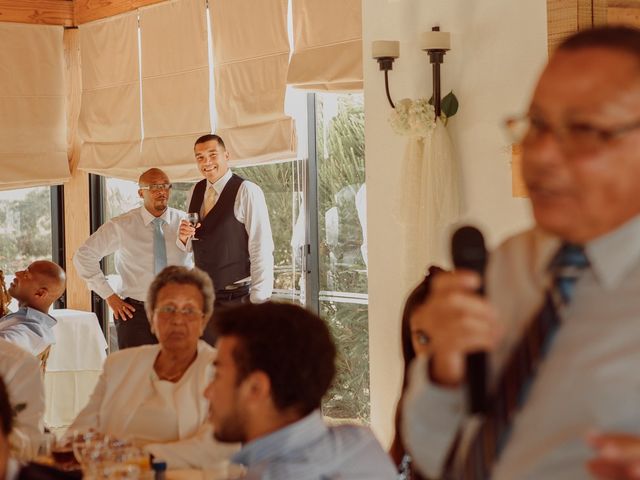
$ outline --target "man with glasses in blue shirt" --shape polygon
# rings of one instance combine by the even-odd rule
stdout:
[[[180,221],[186,217],[186,213],[169,207],[168,203],[172,186],[167,175],[161,169],[153,168],[144,172],[139,178],[139,196],[143,201],[143,205],[106,222],[78,249],[73,258],[74,266],[90,288],[107,301],[114,315],[119,349],[158,342],[152,333],[145,313],[144,302],[148,288],[155,276],[167,265],[192,266],[192,254],[178,247],[177,237]],[[122,278],[121,287],[117,293],[112,289],[100,267],[100,259],[115,252],[115,270]]]
[[[486,298],[476,294],[482,279],[471,271],[459,270],[436,277],[430,295],[412,318],[412,328],[427,335],[431,354],[416,361],[404,403],[403,435],[416,464],[428,477],[441,477],[456,442],[471,453],[452,467],[463,466],[466,478],[570,480],[588,478],[588,461],[592,455],[586,437],[589,430],[640,432],[640,212],[640,30],[627,27],[604,27],[581,31],[565,40],[551,57],[538,82],[527,114],[506,123],[523,150],[522,166],[536,224],[534,228],[510,238],[492,253],[486,270]],[[491,353],[493,370],[489,384],[502,386],[491,400],[479,435],[461,436],[465,404],[465,355],[481,351]]]

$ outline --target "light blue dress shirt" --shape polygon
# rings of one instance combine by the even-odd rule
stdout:
[[[242,464],[247,467],[247,479],[277,480],[362,479],[372,480],[381,479],[395,479],[398,475],[395,467],[372,433],[368,428],[351,425],[343,425],[330,427],[325,424],[319,411],[315,411],[300,420],[282,429],[248,443],[232,458],[233,462]]]
[[[561,325],[531,387],[525,404],[516,416],[507,444],[491,475],[493,480],[579,480],[589,477],[585,464],[594,454],[584,439],[591,429],[640,433],[640,234],[640,215],[613,231],[586,244],[586,251],[590,264],[577,281],[571,303],[559,311]],[[547,268],[561,241],[535,229],[511,238],[492,253],[487,270],[487,295],[506,328],[506,338],[492,356],[493,372],[499,371],[511,348],[521,336],[523,329],[539,308],[551,280]],[[403,419],[405,442],[416,464],[430,477],[439,477],[447,454],[464,417],[465,403],[463,389],[448,389],[430,383],[426,374],[426,359],[418,358],[412,370],[410,386],[405,398]]]
[[[8,314],[0,319],[0,337],[20,347],[37,356],[46,348],[55,342],[55,336],[53,332],[53,327],[57,322],[52,316],[29,307],[21,307],[16,312]]]

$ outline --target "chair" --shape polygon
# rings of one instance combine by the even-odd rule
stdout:
[[[4,275],[2,270],[0,270],[0,318],[9,313],[8,306],[11,300],[11,297],[8,292],[5,282]]]
[[[48,360],[51,349],[51,345],[48,345],[37,357],[40,363],[41,373],[41,374],[44,379],[44,375],[46,370],[47,359]]]

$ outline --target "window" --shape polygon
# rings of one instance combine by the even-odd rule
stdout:
[[[286,162],[233,169],[240,176],[257,184],[263,189],[268,209],[274,244],[274,297],[304,304],[304,280],[302,270],[303,266],[302,255],[305,243],[305,232],[303,202],[303,196],[304,180],[303,176],[304,162],[298,160]]]
[[[315,145],[308,151],[315,152],[309,160],[298,160],[233,168],[234,172],[261,187],[265,194],[274,241],[274,298],[296,302],[316,310],[328,322],[338,346],[337,378],[323,405],[323,414],[335,418],[355,419],[368,423],[370,414],[369,391],[367,265],[364,148],[364,107],[362,94],[323,94],[300,95],[298,104],[310,100],[315,107],[315,118],[303,118],[315,127]],[[140,205],[136,183],[105,178],[104,211],[106,220]],[[169,205],[182,210],[187,210],[186,200],[192,184],[174,184]],[[115,274],[112,258],[107,258],[105,269],[114,288],[119,287],[119,277]],[[310,244],[307,233],[317,230],[317,244]],[[310,178],[315,181],[308,183],[315,191],[307,192],[307,182]],[[308,252],[318,252],[313,258]],[[113,346],[115,335],[110,333]]]
[[[337,377],[324,405],[324,414],[331,417],[355,419],[368,422],[370,414],[369,399],[368,321],[366,221],[366,199],[364,153],[364,111],[363,96],[359,94],[324,94],[316,94],[316,131],[318,206],[317,216],[319,243],[319,287],[320,315],[329,323],[338,347]]]
[[[53,242],[59,242],[61,226],[59,222],[52,222],[52,195],[58,187],[35,187],[15,190],[0,191],[0,268],[4,273],[7,287],[13,279],[16,271],[22,270],[35,260],[54,260]],[[14,301],[11,306],[11,310],[15,310],[17,306]],[[59,263],[60,259],[54,258]]]

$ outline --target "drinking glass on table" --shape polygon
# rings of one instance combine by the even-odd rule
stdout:
[[[195,228],[198,223],[200,218],[199,213],[195,212],[190,212],[188,213],[187,214],[187,219],[191,225]],[[192,241],[195,240],[199,240],[194,235],[191,239]]]

